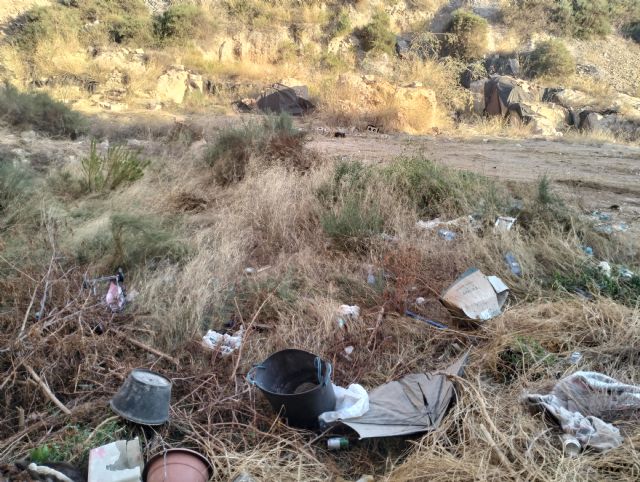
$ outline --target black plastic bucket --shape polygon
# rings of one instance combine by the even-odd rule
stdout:
[[[246,376],[249,382],[257,386],[264,394],[275,411],[281,413],[287,420],[289,425],[304,428],[318,428],[318,416],[322,413],[334,410],[336,402],[331,379],[332,365],[311,353],[302,350],[292,349],[286,349],[273,354],[260,364],[253,367]]]

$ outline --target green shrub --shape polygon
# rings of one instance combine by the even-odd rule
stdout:
[[[267,165],[276,162],[285,161],[288,166],[298,170],[307,170],[316,160],[315,155],[303,148],[306,141],[306,134],[294,128],[292,117],[284,113],[277,116],[268,116],[260,123],[249,123],[243,126],[230,128],[223,131],[212,146],[205,152],[204,161],[213,168],[215,181],[221,185],[228,185],[240,181],[245,177],[247,165],[252,157],[261,158]]]
[[[517,336],[506,350],[500,353],[500,360],[503,364],[500,368],[500,374],[503,382],[510,383],[515,379],[525,374],[533,368],[538,367],[543,368],[553,366],[559,361],[555,354],[550,353],[542,347],[538,341],[532,338]],[[543,373],[534,373],[533,378],[538,379],[545,375]]]
[[[335,243],[344,248],[358,250],[364,248],[368,239],[383,232],[384,226],[384,220],[379,206],[374,201],[369,201],[363,196],[356,193],[344,193],[343,197],[331,208],[324,213],[321,218],[321,224],[324,231]]]
[[[71,425],[66,428],[65,433],[65,438],[59,442],[45,444],[37,447],[32,450],[30,454],[30,461],[40,464],[47,462],[67,462],[72,459],[77,461],[80,464],[85,464],[88,460],[90,448],[85,442],[90,438],[95,446],[103,445],[118,440],[117,435],[125,430],[116,421],[109,421],[103,425],[95,432],[91,426],[85,425]]]
[[[358,36],[361,42],[361,46],[364,51],[376,51],[391,54],[395,54],[396,35],[390,31],[390,18],[384,11],[379,10],[372,16],[372,21],[358,32]]]
[[[504,7],[502,13],[503,19],[506,24],[521,32],[526,32],[530,35],[543,30],[554,34],[582,38],[588,38],[604,36],[611,32],[613,26],[621,26],[635,20],[640,20],[640,3],[635,0],[517,0]]]
[[[473,60],[481,57],[487,52],[488,44],[488,22],[483,18],[469,11],[459,9],[453,12],[451,21],[447,30],[449,34],[445,41],[447,52],[451,55],[467,60]]]
[[[624,32],[626,36],[632,39],[636,42],[640,43],[640,21],[627,25],[624,29]]]
[[[68,108],[65,104],[54,100],[45,93],[22,93],[6,82],[5,86],[0,86],[0,118],[12,125],[24,128],[31,128],[59,137],[69,137],[74,138],[86,131],[86,125],[82,116]]]
[[[454,170],[437,164],[427,159],[419,158],[405,158],[381,167],[381,172],[386,184],[391,186],[400,198],[415,211],[419,217],[435,217],[443,215],[460,215],[473,213],[491,215],[498,212],[505,203],[506,195],[500,191],[495,183],[480,175],[467,171]]]
[[[372,237],[383,232],[385,224],[385,220],[378,199],[373,195],[376,172],[373,168],[356,161],[338,163],[335,167],[332,179],[320,187],[317,193],[319,199],[323,207],[323,211],[320,221],[325,234],[331,238],[338,247],[349,250],[364,251]]]
[[[575,60],[562,41],[553,39],[539,44],[530,55],[528,61],[527,69],[532,76],[544,76],[563,77],[568,76],[574,73],[576,68]]]
[[[81,160],[82,174],[81,184],[87,192],[97,192],[113,190],[124,183],[133,182],[139,179],[143,176],[145,169],[151,161],[142,159],[138,155],[138,153],[120,145],[109,147],[106,153],[102,154],[98,152],[97,143],[94,138],[91,143],[89,155]]]
[[[565,271],[561,273],[557,272],[553,277],[551,284],[554,289],[561,289],[571,292],[579,291],[592,293],[609,298],[632,307],[636,307],[640,296],[640,276],[636,274],[630,277],[621,276],[620,268],[613,266],[611,276],[609,276],[597,266],[586,264],[583,266],[579,266],[572,272]]]
[[[21,203],[29,194],[33,186],[33,174],[25,167],[13,164],[13,162],[0,158],[0,214],[6,212],[12,204]]]
[[[575,24],[573,35],[580,38],[588,38],[608,35],[611,31],[611,26],[609,16],[609,7],[608,0],[573,0],[574,26]]]
[[[98,263],[102,269],[113,270],[121,266],[126,270],[130,270],[163,261],[176,262],[183,258],[187,252],[185,245],[177,239],[174,233],[175,223],[170,226],[168,222],[160,218],[147,215],[142,215],[118,213],[111,216],[106,229],[98,231],[95,235],[82,241],[76,249],[76,257],[80,263]]]
[[[50,7],[36,7],[26,12],[17,18],[10,24],[8,40],[20,50],[27,55],[32,54],[40,43],[48,41],[54,34],[73,35],[81,28],[81,21],[79,13],[74,11],[68,12],[70,9],[59,6],[54,6]]]
[[[348,10],[343,8],[337,11],[335,15],[331,20],[328,25],[326,30],[329,38],[332,38],[343,35],[349,32],[352,28]]]
[[[211,32],[213,26],[204,11],[199,7],[192,4],[181,3],[172,6],[154,19],[154,32],[157,38],[164,42],[173,41],[181,41],[198,38]]]
[[[152,39],[152,23],[150,17],[137,17],[117,19],[113,20],[109,27],[109,38],[113,41],[120,44],[125,44],[130,43],[136,45],[147,45],[151,43]]]

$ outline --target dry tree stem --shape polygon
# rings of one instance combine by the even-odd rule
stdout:
[[[258,316],[267,302],[271,297],[274,293],[270,293],[261,304],[258,309],[253,316],[246,329],[243,341],[238,349],[238,354],[232,375],[231,374],[230,380],[235,380],[237,373],[242,354],[243,348],[247,340],[248,335],[250,330],[255,322]]]
[[[31,376],[41,387],[45,393],[54,404],[62,411],[67,415],[71,415],[71,411],[56,397],[47,385],[36,373],[29,365],[23,364]]]
[[[375,341],[376,337],[383,320],[385,311],[384,307],[381,307],[377,317],[376,324],[374,329],[371,335],[369,340],[368,345],[372,347],[370,350],[375,351],[376,346]]]
[[[484,424],[480,424],[480,428],[486,440],[494,451],[498,457],[503,466],[508,470],[512,470],[512,464],[493,439],[491,435],[487,429]]]
[[[177,366],[179,366],[179,360],[169,355],[158,350],[143,343],[132,338],[129,338],[121,332],[115,331],[116,334],[132,344],[140,348],[158,356],[166,359],[170,361]]]

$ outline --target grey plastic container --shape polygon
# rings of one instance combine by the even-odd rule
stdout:
[[[336,401],[331,380],[332,365],[311,353],[302,350],[292,349],[286,349],[273,354],[260,364],[252,368],[247,375],[248,380],[262,391],[275,411],[282,414],[292,426],[314,429],[318,427],[318,416],[322,413],[335,410]]]
[[[110,406],[115,413],[128,420],[143,425],[160,425],[168,421],[172,385],[170,380],[155,372],[144,369],[133,369],[118,392],[110,401]]]

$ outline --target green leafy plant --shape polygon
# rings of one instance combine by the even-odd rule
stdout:
[[[187,249],[184,243],[177,238],[175,232],[176,225],[175,220],[171,224],[165,219],[155,216],[143,216],[127,213],[116,213],[111,215],[106,226],[81,241],[76,247],[75,252],[77,260],[82,263],[95,263],[102,269],[111,270],[121,266],[131,270],[139,267],[164,261],[171,262],[179,262],[187,253]]]
[[[638,300],[640,300],[640,275],[636,274],[632,276],[621,276],[621,271],[619,267],[614,266],[610,276],[598,267],[588,264],[578,267],[572,272],[559,272],[555,273],[551,284],[553,288],[565,290],[569,292],[588,292],[609,298],[632,307],[637,306]]]
[[[374,14],[370,23],[361,29],[358,33],[361,43],[362,50],[368,51],[374,51],[391,54],[395,52],[396,35],[390,29],[390,17],[382,10],[378,10]]]
[[[124,183],[133,182],[141,178],[144,174],[145,169],[151,161],[139,158],[138,153],[120,145],[108,147],[106,153],[102,154],[98,151],[97,142],[94,138],[91,142],[89,155],[81,160],[82,176],[82,184],[85,190],[91,192],[112,191]]]
[[[536,77],[543,76],[565,77],[574,73],[576,68],[575,60],[569,51],[561,40],[552,39],[538,44],[534,50],[529,56],[527,69],[531,75]]]
[[[0,87],[0,118],[12,125],[24,128],[32,128],[56,137],[68,137],[75,138],[86,131],[86,124],[84,118],[78,113],[70,109],[64,104],[54,100],[45,93],[40,92],[34,93],[20,93],[12,84],[6,83]]]
[[[68,462],[73,459],[77,460],[81,464],[86,463],[91,447],[85,444],[86,440],[91,436],[92,446],[99,446],[117,440],[118,434],[124,430],[115,420],[102,425],[95,433],[91,427],[83,425],[71,425],[65,429],[65,436],[62,440],[45,444],[37,447],[32,450],[30,454],[31,461],[40,464],[47,462]]]
[[[471,172],[454,170],[441,166],[427,159],[421,158],[404,158],[381,168],[381,174],[388,185],[392,186],[397,195],[413,208],[420,217],[435,217],[445,213],[466,214],[470,212],[491,215],[498,211],[506,202],[504,193],[499,191],[496,184],[490,180]]]
[[[28,196],[33,186],[33,174],[26,167],[15,165],[10,161],[0,159],[0,213],[6,212],[12,204],[20,203],[24,198]]]
[[[469,11],[459,9],[453,12],[451,21],[447,30],[449,34],[446,38],[445,43],[447,51],[450,55],[461,58],[465,60],[473,60],[481,57],[487,52],[488,44],[488,22],[483,18]]]
[[[163,13],[155,17],[154,22],[154,33],[159,40],[166,42],[173,41],[184,41],[206,35],[210,33],[214,26],[202,8],[196,5],[185,3],[179,3],[170,7]]]
[[[350,31],[352,28],[348,10],[343,8],[337,11],[334,16],[330,21],[326,29],[328,37],[332,38],[343,35]]]
[[[369,238],[383,232],[384,226],[384,219],[376,202],[356,193],[345,193],[338,202],[324,212],[321,218],[321,224],[324,232],[340,246],[345,248],[358,250],[364,248]]]
[[[539,366],[543,368],[555,365],[558,360],[556,355],[550,353],[542,347],[538,341],[530,337],[517,336],[509,347],[500,354],[500,359],[503,365],[501,372],[503,381],[509,383],[534,367]],[[537,380],[541,375],[533,377]]]
[[[227,185],[241,181],[245,176],[247,166],[252,156],[259,157],[267,164],[283,161],[289,166],[297,170],[307,170],[316,160],[315,156],[304,149],[307,134],[294,128],[292,117],[284,113],[277,116],[268,116],[260,123],[248,123],[241,127],[235,127],[223,130],[213,145],[205,152],[204,159],[207,164],[213,168],[215,180],[219,185]]]
[[[640,21],[636,21],[638,22],[631,23],[626,26],[625,25],[624,31],[625,35],[634,40],[635,42],[640,43]]]

